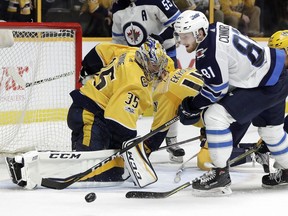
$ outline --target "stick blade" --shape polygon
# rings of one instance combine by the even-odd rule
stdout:
[[[126,193],[126,198],[130,198],[145,199],[155,199],[164,198],[170,193],[164,192],[156,192],[140,191],[130,191]]]
[[[166,198],[186,188],[191,185],[192,185],[192,181],[189,181],[169,191],[161,192],[156,192],[138,191],[130,191],[126,193],[126,198],[130,198],[147,199],[155,199]]]

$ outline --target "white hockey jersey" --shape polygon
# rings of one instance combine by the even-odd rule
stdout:
[[[138,0],[134,2],[129,4],[129,0],[119,0],[113,4],[112,12],[113,14],[112,37],[112,42],[132,46],[140,46],[147,38],[151,34],[159,35],[164,41],[163,45],[166,50],[168,55],[172,57],[176,56],[176,52],[175,41],[173,35],[174,30],[172,25],[176,19],[180,14],[180,12],[176,5],[170,0]]]
[[[202,73],[205,83],[203,88],[193,101],[199,108],[207,106],[218,101],[226,95],[229,91],[229,89],[238,88],[254,88],[260,86],[273,86],[278,80],[280,75],[284,68],[285,56],[286,56],[284,51],[267,47],[263,48],[253,40],[241,34],[237,29],[219,22],[209,25],[208,36],[198,45],[196,52],[196,67],[198,71]]]

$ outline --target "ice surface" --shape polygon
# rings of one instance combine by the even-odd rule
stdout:
[[[60,191],[51,189],[41,188],[32,191],[24,190],[11,182],[3,165],[0,170],[0,209],[1,215],[22,216],[67,216],[125,216],[197,216],[206,216],[265,215],[273,215],[280,211],[285,215],[285,207],[288,202],[288,188],[274,189],[265,189],[261,187],[261,179],[264,174],[262,167],[258,164],[248,163],[240,166],[231,168],[232,188],[233,193],[227,197],[196,197],[192,195],[191,186],[165,199],[125,199],[126,192],[133,190],[139,190],[129,181],[117,186],[97,188],[82,188],[72,187]],[[203,172],[196,167],[196,158],[189,162],[181,176],[181,180],[178,184],[174,183],[175,174],[181,164],[170,163],[166,149],[152,153],[151,159],[159,179],[159,181],[141,190],[148,191],[167,191],[201,175]],[[191,126],[183,126],[179,123],[179,131],[178,142],[199,135],[199,129]],[[199,151],[199,141],[194,142],[181,145],[186,151],[184,161]],[[141,118],[138,123],[139,135],[144,135],[150,130],[151,118]],[[258,139],[257,130],[252,126],[241,142],[256,142]],[[85,203],[84,196],[90,192],[96,192],[97,198],[93,203]]]

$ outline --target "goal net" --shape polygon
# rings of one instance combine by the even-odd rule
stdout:
[[[0,49],[0,155],[9,155],[32,150],[50,150],[67,151],[71,150],[71,132],[67,125],[66,120],[68,109],[72,102],[69,93],[75,89],[81,65],[82,55],[82,34],[80,25],[73,23],[10,23],[0,23],[0,29],[8,29],[13,31],[14,43],[13,47]]]

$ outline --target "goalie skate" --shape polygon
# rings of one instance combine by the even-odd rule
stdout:
[[[168,148],[167,151],[169,154],[169,159],[174,162],[181,163],[183,163],[183,157],[185,154],[185,153],[184,149],[181,148],[177,146],[175,146]],[[177,137],[167,137],[165,138],[166,142],[167,146],[168,146],[172,144],[177,143]]]
[[[227,167],[221,168],[213,168],[209,171],[205,173],[201,176],[193,181],[192,186],[193,190],[193,194],[197,196],[223,196],[231,194],[232,192],[231,187],[230,189],[231,181],[228,166]]]

